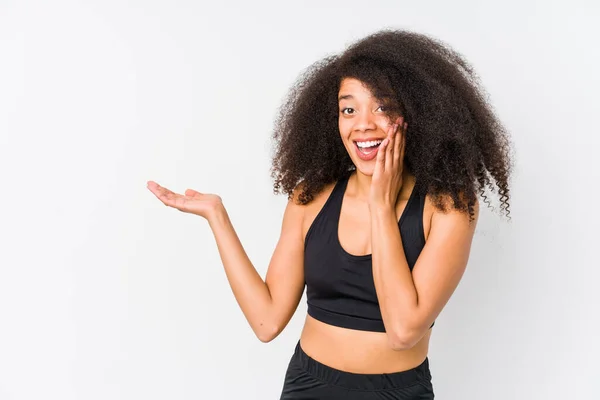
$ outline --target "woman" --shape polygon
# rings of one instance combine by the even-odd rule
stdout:
[[[432,399],[434,395],[427,354],[433,323],[454,292],[465,270],[479,213],[478,194],[487,200],[485,190],[493,178],[500,194],[501,208],[509,216],[509,137],[489,106],[469,64],[458,54],[436,39],[406,31],[382,31],[364,38],[339,55],[328,57],[309,68],[294,86],[277,119],[274,137],[276,150],[272,170],[275,191],[288,194],[280,238],[263,281],[247,257],[218,195],[200,193],[189,189],[181,196],[150,181],[147,187],[166,205],[206,218],[213,231],[226,274],[237,301],[257,337],[264,342],[272,341],[285,327],[296,310],[306,284],[308,308],[305,324],[286,374],[281,399]]]

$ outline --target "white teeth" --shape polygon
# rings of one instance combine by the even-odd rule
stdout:
[[[382,141],[383,140],[375,140],[377,141],[372,141],[356,142],[356,143],[359,148],[363,148],[370,147],[380,144]]]

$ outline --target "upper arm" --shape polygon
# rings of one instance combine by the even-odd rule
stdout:
[[[477,201],[474,210],[474,220],[469,222],[469,214],[452,209],[446,212],[435,210],[432,217],[430,232],[426,243],[417,260],[412,272],[413,280],[417,294],[417,311],[412,325],[417,332],[424,332],[429,328],[447,303],[457,287],[466,269],[468,261],[473,237],[479,214],[479,205]]]
[[[305,206],[296,204],[297,190],[292,198],[288,201],[284,213],[280,236],[268,267],[265,281],[271,296],[272,302],[271,313],[277,336],[285,328],[298,306],[304,290],[304,248],[302,234],[302,228]]]

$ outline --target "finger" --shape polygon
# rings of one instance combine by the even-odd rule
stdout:
[[[147,186],[148,189],[154,194],[158,197],[166,191],[168,191],[167,189],[162,187],[158,184],[157,183],[152,181],[148,181]]]
[[[177,195],[173,192],[165,188],[159,187],[155,193],[157,196],[165,205],[172,206],[176,203]]]
[[[384,170],[385,162],[385,151],[389,141],[389,138],[385,138],[379,146],[378,154],[377,154],[374,176],[376,175],[377,172],[377,176]]]
[[[396,169],[398,166],[400,162],[402,156],[401,151],[402,144],[404,137],[403,129],[402,131],[399,126],[395,133],[395,143],[393,157],[392,168]]]
[[[408,125],[407,123],[404,123],[404,128],[402,134],[401,154],[401,160],[403,160],[405,156],[406,142],[406,133]]]
[[[188,189],[183,193],[187,196],[194,198],[199,198],[204,194],[192,189]]]
[[[179,210],[180,211],[186,211],[187,209],[188,199],[182,195],[171,192],[169,192],[165,197],[161,197],[161,199],[165,205]]]
[[[166,188],[162,187],[156,183],[154,182],[148,184],[148,188],[154,193],[157,198],[167,206],[168,206],[182,210],[185,208],[186,203],[186,199],[182,196]]]
[[[386,146],[385,165],[385,170],[387,171],[391,171],[393,161],[395,144],[396,142],[394,133],[396,130],[397,125],[394,124],[392,127],[392,130],[387,140],[389,144]]]

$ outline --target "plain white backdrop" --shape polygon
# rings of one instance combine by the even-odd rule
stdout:
[[[458,289],[436,322],[429,355],[437,399],[600,399],[600,264],[598,255],[599,115],[600,6],[595,1],[335,1],[303,2],[87,1],[1,1],[0,15],[0,400],[212,399],[276,399],[305,316],[305,297],[284,333],[266,345],[255,339],[229,288],[208,223],[200,218],[165,207],[145,187],[150,179],[180,193],[189,188],[221,195],[247,253],[263,277],[277,240],[286,198],[272,195],[270,137],[277,109],[297,75],[311,63],[380,28],[410,29],[440,38],[462,53],[475,67],[501,120],[511,133],[516,149],[511,198],[511,223],[489,208],[483,208],[467,271]]]

